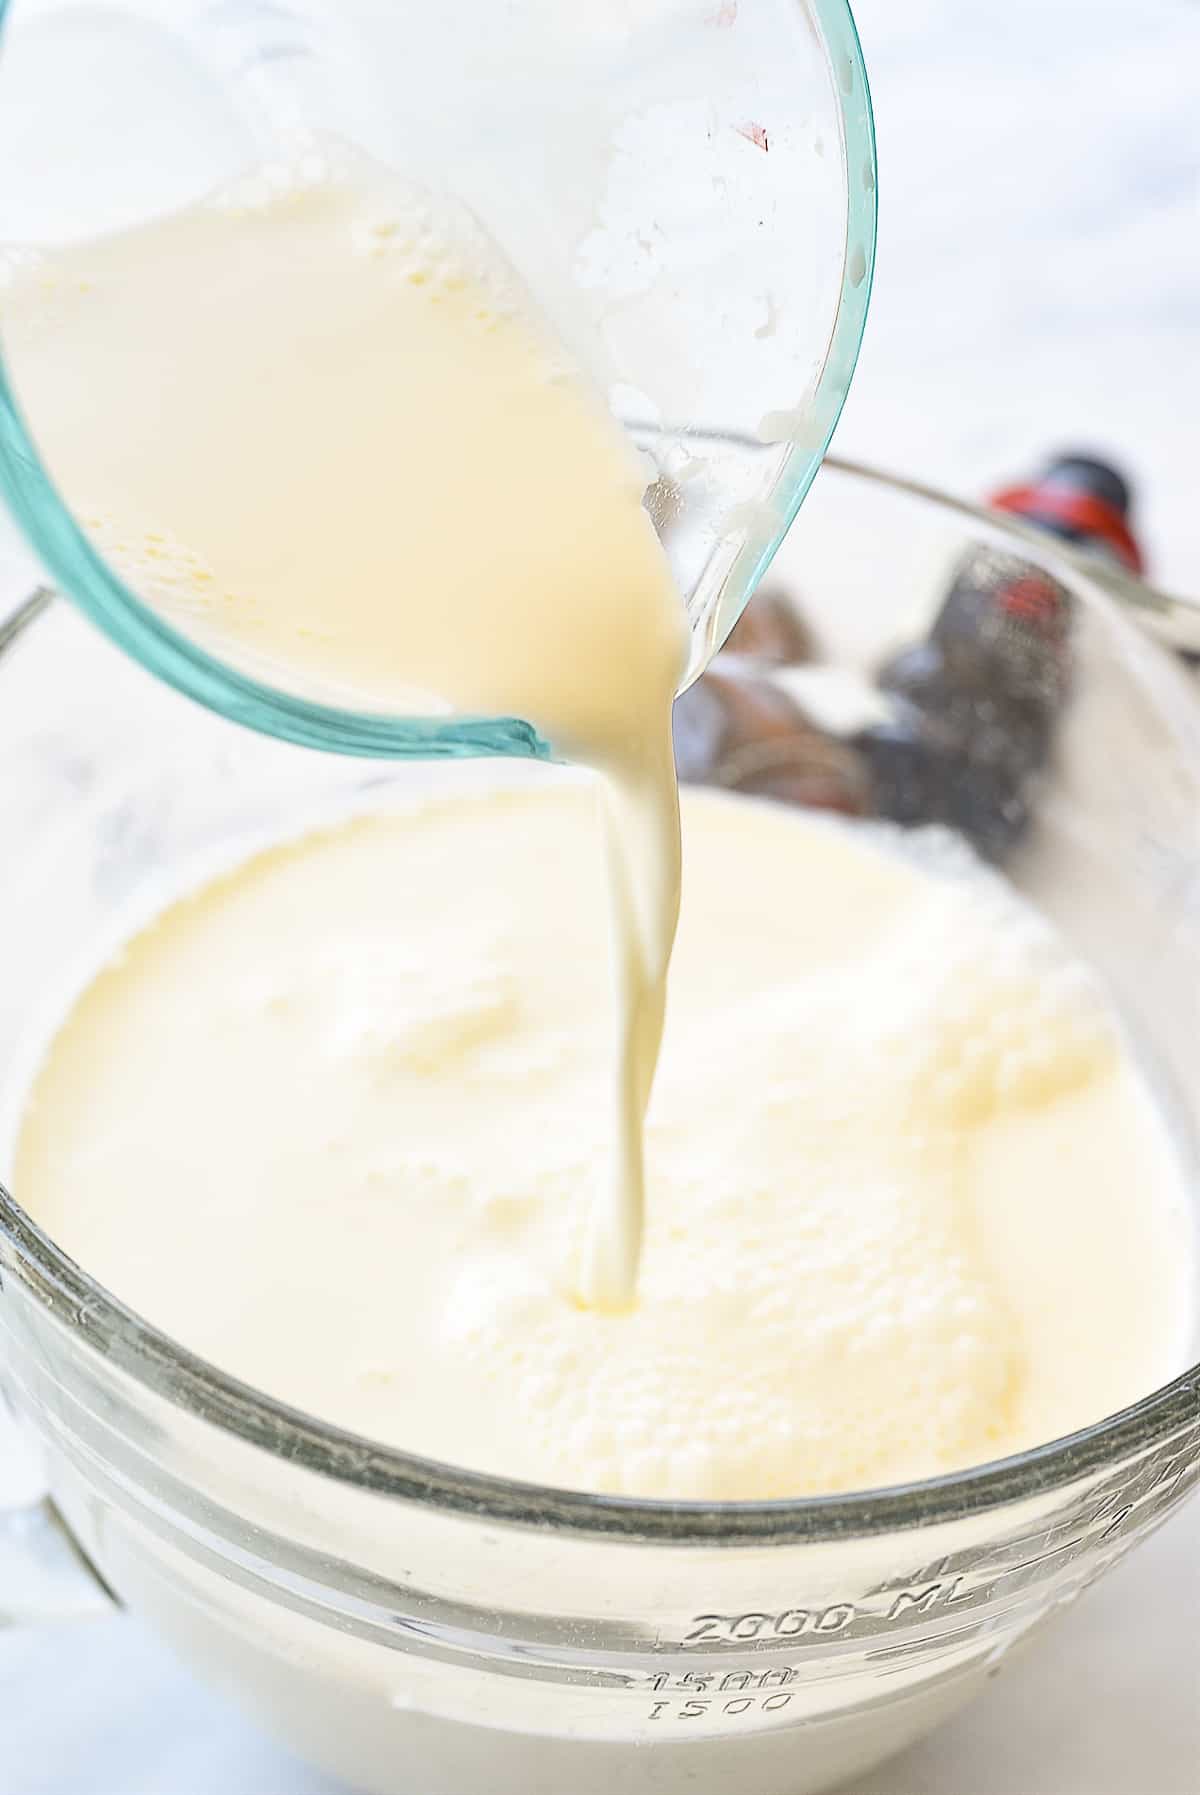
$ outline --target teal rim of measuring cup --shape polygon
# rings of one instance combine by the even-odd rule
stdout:
[[[59,493],[27,432],[0,346],[0,494],[52,580],[111,640],[160,680],[227,719],[267,735],[313,749],[369,758],[408,759],[502,757],[550,760],[555,751],[534,726],[519,719],[460,716],[416,717],[343,709],[308,700],[252,678],[190,641],[139,599],[96,552]],[[807,0],[821,31],[837,93],[847,190],[847,221],[841,293],[822,371],[810,401],[806,446],[795,443],[774,486],[771,536],[738,573],[736,593],[722,596],[720,640],[732,627],[790,527],[824,457],[846,397],[862,340],[873,280],[876,240],[876,149],[871,98],[857,30],[846,0]],[[11,0],[0,0],[0,33],[11,10]]]

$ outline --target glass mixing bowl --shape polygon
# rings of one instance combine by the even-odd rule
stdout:
[[[0,195],[0,244],[54,248],[193,202],[253,164],[296,155],[296,144],[335,136],[435,191],[448,190],[480,217],[551,323],[649,457],[647,503],[664,536],[691,627],[690,679],[722,642],[791,521],[821,460],[846,394],[866,319],[875,241],[875,152],[867,81],[847,0],[650,0],[586,7],[549,0],[405,0],[0,0],[0,163],[21,173]],[[225,715],[295,742],[374,755],[546,754],[536,731],[516,719],[374,717],[230,659],[233,651],[185,633],[128,586],[81,530],[38,453],[38,417],[22,415],[20,357],[0,365],[0,492],[59,587],[148,668]],[[396,491],[394,529],[404,533],[403,490]],[[164,411],[163,434],[187,426]]]
[[[404,1456],[285,1408],[185,1353],[101,1288],[21,1213],[19,1192],[0,1198],[0,1357],[9,1398],[43,1447],[50,1498],[9,1516],[0,1533],[0,1607],[21,1618],[106,1602],[83,1559],[114,1597],[149,1616],[182,1655],[297,1749],[354,1785],[386,1795],[607,1795],[617,1785],[632,1795],[802,1795],[840,1782],[909,1742],[963,1702],[1018,1644],[1161,1522],[1200,1480],[1200,1366],[1100,1424],[1007,1461],[918,1484],[818,1500],[707,1505],[626,1500],[521,1486]],[[844,670],[870,663],[936,602],[962,553],[984,544],[1047,574],[1074,597],[1071,690],[1030,829],[1007,870],[1109,982],[1173,1115],[1190,1168],[1200,1099],[1200,702],[1178,665],[1139,625],[1173,615],[1144,587],[1105,592],[1096,570],[1009,524],[843,467],[822,470],[786,548],[786,570],[828,652]],[[0,658],[0,813],[9,850],[0,900],[5,994],[0,1059],[13,1096],[21,1043],[78,949],[199,855],[243,831],[256,838],[352,792],[388,800],[417,783],[478,778],[471,768],[397,766],[298,752],[178,701],[59,602],[34,600],[13,619]],[[219,1152],[219,1130],[197,1117],[196,1152]],[[541,767],[514,767],[504,777],[550,778]]]

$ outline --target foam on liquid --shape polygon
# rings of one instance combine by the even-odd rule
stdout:
[[[673,1498],[788,1497],[920,1478],[1019,1450],[1098,1419],[1160,1384],[1183,1364],[1192,1272],[1182,1179],[1156,1108],[1097,983],[999,881],[949,852],[917,864],[886,830],[828,823],[743,799],[684,792],[685,883],[663,1056],[648,1123],[648,1223],[636,1304],[619,1314],[578,1305],[571,1262],[605,1128],[607,978],[593,948],[604,921],[602,858],[587,784],[565,774],[534,790],[499,790],[339,824],[260,854],[166,910],[97,975],[54,1039],[25,1111],[14,1186],[41,1225],[125,1301],[193,1349],[279,1398],[399,1448],[538,1483]]]
[[[514,715],[533,721],[556,746],[599,770],[611,865],[612,933],[618,1017],[615,1087],[605,1102],[607,1177],[584,1231],[576,1282],[587,1302],[618,1308],[633,1297],[643,1215],[642,1124],[660,1041],[666,973],[678,907],[678,825],[669,713],[684,661],[684,612],[641,498],[645,481],[636,456],[598,394],[567,364],[496,248],[469,216],[332,147],[300,170],[263,171],[209,202],[119,235],[13,263],[0,299],[4,352],[48,468],[100,549],[150,605],[238,664],[319,696],[376,710]],[[509,840],[494,865],[481,856],[466,876],[489,881],[520,847]]]

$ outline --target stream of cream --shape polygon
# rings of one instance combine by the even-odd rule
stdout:
[[[297,169],[261,172],[208,202],[115,236],[15,262],[0,297],[4,352],[45,462],[98,547],[145,601],[210,649],[294,689],[375,711],[509,715],[531,720],[558,749],[598,771],[609,860],[617,1025],[610,1160],[579,1250],[578,1290],[586,1304],[619,1309],[632,1301],[644,1222],[643,1123],[660,1047],[666,976],[679,905],[679,838],[669,717],[686,650],[684,610],[641,498],[646,480],[636,454],[597,393],[566,361],[496,248],[470,217],[350,153],[329,147]],[[482,859],[471,877],[494,876]]]

